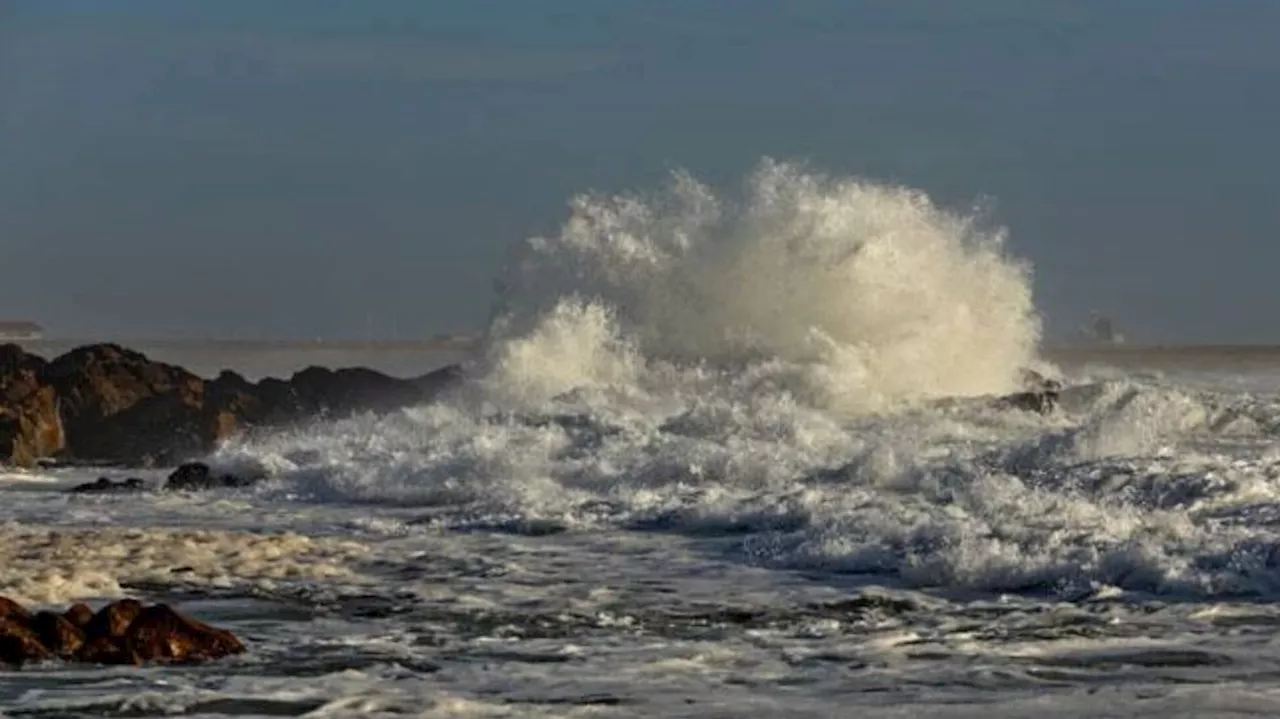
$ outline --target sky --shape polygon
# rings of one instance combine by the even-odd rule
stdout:
[[[557,228],[574,193],[653,187],[676,167],[716,184],[733,185],[765,156],[917,187],[949,207],[984,202],[1010,231],[1009,250],[1034,264],[1036,297],[1052,338],[1065,336],[1095,309],[1109,313],[1133,340],[1152,342],[1280,342],[1280,174],[1280,3],[1273,0],[862,0],[505,0],[217,0],[4,0],[0,13],[0,317],[34,319],[63,337],[399,338],[481,330],[492,300],[492,280],[511,244]]]

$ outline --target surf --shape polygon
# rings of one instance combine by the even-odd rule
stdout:
[[[980,213],[945,210],[919,191],[855,178],[835,177],[766,158],[735,192],[719,192],[680,170],[659,190],[608,195],[586,193],[571,200],[570,215],[557,235],[530,238],[499,280],[500,292],[486,339],[484,374],[488,386],[506,399],[544,400],[575,388],[650,386],[669,383],[673,367],[756,368],[805,403],[847,415],[873,412],[929,398],[1003,393],[1016,388],[1020,370],[1035,363],[1040,332],[1027,265],[1005,251],[1006,231],[986,226]]]

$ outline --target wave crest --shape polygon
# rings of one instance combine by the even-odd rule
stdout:
[[[585,195],[573,199],[571,216],[556,236],[532,238],[499,283],[501,294],[488,339],[490,372],[515,385],[563,389],[576,383],[569,371],[581,368],[581,384],[644,379],[630,373],[655,364],[730,366],[753,361],[777,361],[781,373],[795,375],[809,401],[823,407],[856,414],[924,398],[1005,392],[1016,385],[1019,370],[1033,361],[1040,334],[1026,266],[1004,254],[1004,232],[983,230],[976,216],[945,211],[915,190],[811,173],[796,165],[766,160],[748,179],[740,199],[722,197],[686,173],[676,172],[666,187],[653,194]]]

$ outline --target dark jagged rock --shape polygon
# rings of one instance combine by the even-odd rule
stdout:
[[[335,417],[363,411],[385,412],[428,401],[461,379],[459,368],[449,367],[415,379],[398,379],[367,369],[305,369],[286,380],[268,379],[255,383],[227,370],[211,381],[112,343],[79,347],[48,362],[13,345],[0,345],[0,462],[30,466],[47,459],[83,464],[107,463],[137,465],[172,464],[210,452],[220,442],[255,427],[288,425],[321,416]],[[116,491],[101,484],[83,491]]]
[[[105,637],[113,640],[123,637],[129,626],[133,621],[143,610],[143,605],[139,601],[131,599],[124,599],[105,606],[93,615],[85,628],[85,633],[91,638]]]
[[[74,659],[84,663],[111,665],[135,663],[120,643],[113,641],[107,637],[97,636],[88,638]]]
[[[1042,414],[1050,414],[1056,409],[1059,396],[1057,391],[1027,391],[1004,396],[998,400],[998,405],[1006,408],[1015,409]]]
[[[139,478],[129,478],[119,481],[114,481],[106,477],[101,477],[94,482],[81,484],[71,488],[68,492],[81,494],[90,493],[131,493],[143,491],[145,487],[144,481]]]
[[[58,400],[54,389],[43,384],[41,377],[47,364],[43,359],[26,353],[18,345],[0,345],[0,462],[7,458],[15,464],[30,465],[41,457],[55,454],[65,449],[65,435],[60,417]]]
[[[112,460],[133,463],[148,459],[157,463],[166,463],[184,455],[205,452],[226,436],[217,416],[219,410],[205,402],[205,380],[181,368],[150,360],[142,354],[108,343],[75,349],[49,362],[41,378],[56,391],[66,438],[65,454],[81,460]]]
[[[215,473],[207,464],[196,462],[183,464],[168,477],[163,487],[164,491],[196,491],[220,488],[245,487],[252,484],[262,478],[224,473]]]
[[[88,627],[95,614],[91,608],[87,605],[82,603],[78,603],[68,608],[63,616],[75,626],[83,630]]]
[[[130,625],[124,638],[124,649],[134,662],[186,663],[206,661],[244,652],[246,647],[231,632],[215,628],[180,614],[167,605],[161,604],[145,608]]]
[[[1061,381],[1047,377],[1040,373],[1029,369],[1024,369],[1021,376],[1023,387],[1030,392],[1060,392],[1063,386]]]
[[[25,663],[45,661],[53,657],[52,652],[42,644],[39,638],[24,620],[12,616],[0,619],[0,663],[21,667]]]
[[[229,631],[213,627],[183,615],[167,605],[144,606],[135,600],[127,599],[110,604],[95,613],[85,605],[75,605],[64,614],[44,611],[31,615],[20,605],[0,596],[0,605],[20,609],[0,618],[0,663],[20,667],[24,664],[59,659],[84,663],[141,665],[150,662],[166,664],[203,662],[245,652],[244,644]]]
[[[460,365],[452,364],[416,378],[412,382],[422,391],[430,396],[435,396],[454,388],[461,384],[465,378],[464,370]]]
[[[28,610],[20,604],[6,597],[0,596],[0,620],[11,618],[15,618],[25,622],[30,616]]]
[[[29,623],[30,628],[34,631],[44,646],[53,654],[63,659],[73,657],[85,644],[85,631],[62,615],[47,611],[42,611],[33,616]]]
[[[1057,407],[1062,386],[1060,381],[1048,378],[1033,370],[1027,369],[1022,372],[1023,391],[1000,397],[997,401],[997,406],[1042,414],[1051,414]]]
[[[328,413],[343,413],[364,409],[383,411],[402,407],[407,385],[412,388],[411,393],[417,394],[417,386],[387,376],[371,370],[358,368],[334,370],[313,366],[294,374],[290,380],[294,395],[303,412],[310,414]]]

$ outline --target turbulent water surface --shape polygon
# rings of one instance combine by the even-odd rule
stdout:
[[[58,491],[87,473],[6,474],[0,481],[0,593],[36,604],[128,595],[166,601],[237,632],[251,648],[246,656],[193,668],[32,667],[0,673],[0,703],[6,716],[764,716],[1223,716],[1280,712],[1280,652],[1274,647],[1280,568],[1280,380],[1263,364],[1244,371],[1203,357],[1183,372],[1176,356],[1161,356],[1160,370],[1042,363],[1027,268],[1005,256],[1001,232],[904,189],[817,176],[785,164],[765,163],[738,194],[723,198],[684,175],[654,194],[579,198],[560,234],[529,241],[501,279],[492,324],[467,384],[439,403],[380,418],[360,417],[242,439],[219,450],[212,463],[266,471],[271,479],[251,489],[189,496],[74,496]],[[1064,373],[1068,385],[1059,412],[1045,416],[998,408],[988,397],[1016,388],[1022,368]]]

